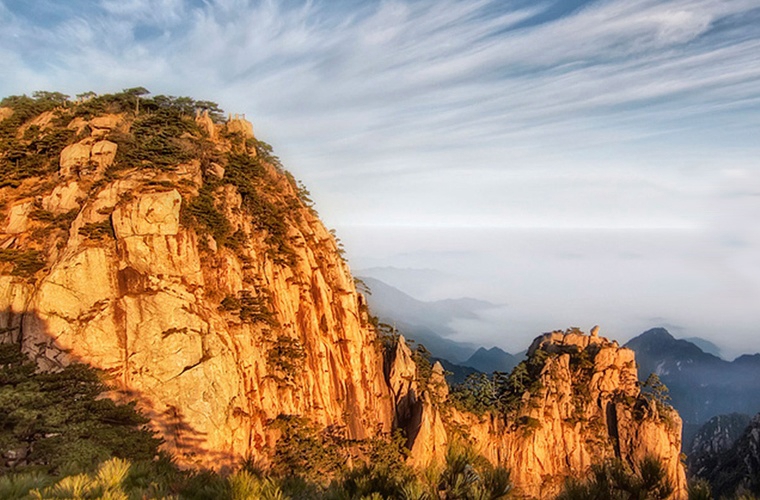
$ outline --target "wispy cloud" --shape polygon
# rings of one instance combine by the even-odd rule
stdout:
[[[587,0],[571,10],[563,0],[516,1],[482,0],[277,1],[269,0],[81,0],[0,1],[0,58],[3,62],[2,95],[52,88],[73,94],[88,90],[107,92],[142,84],[155,92],[216,100],[229,111],[247,113],[259,135],[273,144],[288,167],[307,182],[328,224],[594,228],[681,228],[699,244],[674,243],[630,272],[631,288],[642,290],[638,277],[652,260],[660,273],[678,270],[658,301],[663,307],[640,314],[664,313],[666,297],[684,284],[696,298],[697,282],[710,292],[698,297],[705,315],[729,309],[740,322],[752,316],[760,288],[760,236],[755,228],[760,206],[758,191],[760,144],[760,3],[756,0]]]
[[[232,110],[249,112],[259,130],[283,145],[283,155],[319,192],[322,185],[334,201],[327,206],[331,216],[340,218],[341,194],[330,189],[331,183],[360,190],[363,176],[414,176],[420,189],[436,177],[443,196],[447,178],[456,183],[455,170],[476,165],[482,174],[513,183],[508,171],[527,170],[540,180],[548,170],[570,169],[592,175],[602,166],[617,172],[667,170],[666,158],[738,147],[711,133],[713,127],[759,127],[746,111],[760,109],[760,69],[755,60],[760,49],[760,5],[754,0],[593,1],[559,18],[541,18],[553,5],[542,1],[523,8],[493,1],[384,1],[347,8],[326,2],[284,3],[267,1],[223,0],[200,2],[130,0],[125,2],[103,0],[92,9],[74,1],[67,12],[58,4],[56,19],[39,19],[7,2],[0,12],[10,77],[0,84],[4,93],[30,91],[29,82],[72,91],[109,90],[141,84],[159,92],[213,97]],[[476,178],[463,198],[478,197]],[[759,147],[743,143],[748,159]],[[644,156],[638,164],[630,155]],[[371,219],[383,218],[376,210]]]

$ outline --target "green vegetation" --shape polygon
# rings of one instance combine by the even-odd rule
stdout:
[[[115,239],[115,233],[110,218],[107,218],[100,222],[84,224],[79,230],[79,234],[89,239],[97,241],[101,241],[106,238]]]
[[[68,231],[72,222],[76,219],[79,210],[75,209],[65,213],[59,214],[44,210],[40,208],[36,208],[28,215],[32,219],[44,223],[48,227]]]
[[[611,460],[592,466],[589,478],[583,481],[572,479],[567,481],[563,490],[557,500],[585,500],[589,499],[602,500],[663,500],[669,497],[673,491],[673,486],[668,479],[663,465],[656,459],[652,457],[646,457],[633,468],[618,459]]]
[[[655,373],[651,373],[646,380],[641,386],[642,393],[647,399],[655,404],[659,412],[667,412],[669,408],[669,404],[670,398],[668,389],[665,385]]]
[[[113,132],[107,137],[119,145],[112,171],[127,167],[148,166],[160,169],[168,169],[193,157],[195,150],[193,142],[189,138],[200,140],[204,134],[193,119],[197,111],[208,111],[213,121],[220,122],[224,117],[217,104],[209,101],[197,101],[190,98],[159,95],[147,98],[148,90],[138,87],[113,94],[98,96],[91,92],[80,94],[75,102],[69,101],[69,96],[56,92],[37,91],[31,96],[8,96],[0,101],[0,107],[7,107],[13,110],[13,114],[0,122],[0,186],[18,187],[24,179],[56,172],[58,165],[58,159],[63,148],[77,140],[75,131],[65,127],[75,117],[87,119],[107,113],[124,113],[134,119],[130,134]],[[46,112],[52,112],[52,127],[41,130],[39,126],[28,126],[21,138],[17,137],[20,128],[31,119]]]
[[[105,138],[117,144],[114,162],[106,169],[105,176],[90,187],[92,191],[117,178],[119,171],[130,168],[148,168],[163,171],[175,170],[177,166],[194,159],[200,160],[204,181],[199,193],[158,180],[156,184],[179,188],[185,199],[182,209],[182,224],[197,230],[207,242],[212,237],[222,247],[238,251],[251,236],[241,229],[232,227],[225,212],[224,199],[219,199],[221,186],[232,184],[242,195],[244,212],[250,216],[255,229],[262,232],[269,249],[268,255],[280,265],[294,265],[296,257],[288,239],[288,218],[298,217],[298,209],[304,206],[311,209],[313,204],[306,189],[284,170],[280,161],[267,143],[235,133],[220,134],[230,140],[231,150],[221,148],[209,139],[207,131],[195,121],[196,112],[207,112],[214,122],[223,122],[223,113],[216,103],[181,97],[159,95],[153,96],[143,86],[99,96],[91,92],[79,94],[74,102],[63,94],[52,92],[35,92],[32,97],[13,96],[0,100],[0,106],[12,109],[12,114],[0,122],[0,186],[19,187],[24,180],[57,172],[60,154],[65,147],[83,138],[67,125],[76,118],[86,120],[106,114],[122,114],[130,124],[129,128],[112,129]],[[284,175],[293,187],[293,192],[284,196],[267,166]],[[82,228],[82,234],[96,240],[109,236],[108,228],[104,226]],[[50,111],[49,127],[41,120],[38,125],[30,125],[28,121]],[[225,170],[223,180],[208,173],[214,163]],[[86,136],[92,131],[86,124],[81,135]]]
[[[182,218],[183,224],[213,237],[217,244],[236,250],[244,244],[249,236],[240,230],[234,231],[222,210],[222,200],[218,200],[216,194],[219,188],[225,184],[230,184],[237,188],[242,200],[242,209],[251,217],[256,229],[266,233],[265,241],[270,247],[269,255],[279,264],[294,265],[296,256],[288,242],[287,236],[289,207],[286,201],[280,201],[278,193],[272,191],[267,171],[262,162],[261,155],[251,156],[244,152],[230,152],[218,159],[223,164],[225,172],[223,181],[207,174],[197,196],[191,198],[183,209]]]
[[[254,323],[263,323],[272,326],[276,326],[277,322],[276,318],[272,310],[270,298],[264,295],[254,295],[250,290],[241,290],[236,296],[230,295],[226,296],[222,301],[220,305],[220,309],[226,311],[236,313],[243,323],[253,324]]]
[[[13,267],[10,275],[28,278],[32,277],[35,273],[43,269],[46,264],[45,258],[43,253],[37,250],[4,249],[0,249],[0,263],[11,263]]]
[[[74,131],[58,127],[42,130],[37,126],[28,127],[21,138],[17,137],[17,132],[30,110],[45,109],[47,106],[37,106],[30,104],[25,100],[21,101],[25,104],[15,103],[20,106],[20,111],[16,112],[10,117],[0,121],[0,188],[5,186],[18,187],[23,180],[31,177],[43,175],[57,171],[58,167],[58,159],[61,152],[68,144],[72,143],[75,135]]]
[[[495,371],[492,375],[480,374],[473,374],[463,383],[452,388],[450,399],[457,409],[481,415],[487,412],[493,412],[497,414],[513,413],[520,407],[523,395],[527,392],[534,394],[541,390],[540,373],[549,354],[539,349],[529,358],[518,364],[510,374]]]
[[[508,470],[501,467],[493,467],[486,459],[479,455],[470,447],[454,441],[447,452],[446,464],[438,483],[438,498],[475,499],[483,499],[494,500],[506,498],[512,489]]]
[[[298,340],[285,335],[279,335],[267,352],[267,363],[268,371],[271,377],[276,379],[280,383],[284,383],[291,382],[299,371],[300,365],[305,356],[304,348]]]
[[[36,366],[21,353],[18,344],[0,344],[0,448],[4,457],[16,457],[0,461],[0,472],[35,472],[53,475],[79,473],[91,470],[94,465],[113,457],[134,460],[152,460],[160,443],[145,426],[148,420],[136,412],[133,404],[120,405],[107,398],[97,399],[106,389],[100,373],[85,365],[75,364],[55,373],[35,373]]]
[[[213,190],[213,185],[207,182],[199,191],[197,196],[190,199],[188,203],[183,203],[182,207],[181,218],[182,224],[188,227],[195,227],[203,234],[210,234],[219,245],[230,246],[231,242],[229,238],[232,232],[230,223],[225,216],[216,206]]]

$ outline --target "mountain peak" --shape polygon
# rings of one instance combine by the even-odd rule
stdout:
[[[672,341],[676,340],[668,330],[662,327],[657,327],[648,330],[639,335],[639,338],[643,338],[649,340],[662,340]]]

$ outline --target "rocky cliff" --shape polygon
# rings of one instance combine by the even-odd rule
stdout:
[[[756,415],[742,428],[741,424],[747,421],[746,416],[733,414],[714,418],[700,430],[694,443],[695,455],[689,459],[690,473],[708,481],[716,498],[749,498],[760,494],[760,414]]]
[[[663,466],[674,491],[673,498],[684,498],[686,494],[684,468],[680,458],[681,421],[676,412],[655,395],[641,392],[633,352],[602,337],[585,335],[575,331],[548,333],[536,339],[529,350],[527,360],[519,365],[507,379],[489,381],[471,392],[481,397],[485,395],[488,410],[479,412],[461,404],[463,398],[449,400],[448,391],[441,391],[436,366],[428,380],[428,390],[421,396],[404,396],[408,400],[416,400],[417,407],[409,413],[420,417],[408,419],[408,436],[416,436],[420,443],[411,438],[412,460],[422,466],[443,458],[446,443],[452,439],[465,439],[473,443],[491,462],[504,464],[511,470],[513,482],[520,493],[529,497],[550,498],[558,493],[567,477],[582,477],[592,464],[618,458],[635,473],[646,457],[656,458]],[[398,353],[395,358],[407,366],[409,353]],[[415,387],[405,386],[406,391],[414,391]]]
[[[666,406],[640,392],[633,352],[603,338],[574,332],[546,334],[536,340],[527,357],[503,383],[491,383],[484,411],[466,406],[458,393],[450,393],[440,363],[431,365],[401,339],[378,337],[333,235],[324,227],[309,204],[308,193],[283,170],[268,146],[255,138],[251,124],[238,116],[224,121],[211,103],[161,96],[145,98],[137,91],[70,103],[56,94],[6,99],[0,110],[0,335],[2,342],[18,342],[42,369],[54,369],[81,360],[108,371],[115,398],[135,399],[166,441],[164,446],[184,465],[230,467],[246,456],[266,460],[281,433],[278,418],[296,415],[320,428],[331,428],[351,440],[377,436],[400,427],[406,434],[411,463],[421,467],[443,460],[451,440],[470,441],[487,459],[511,468],[513,481],[525,495],[546,498],[556,493],[565,477],[583,475],[591,464],[616,456],[635,468],[646,455],[663,462],[680,498],[685,480],[680,460],[680,418]]]
[[[248,454],[261,455],[277,436],[267,425],[280,415],[302,415],[318,425],[343,427],[348,438],[361,439],[390,429],[392,408],[375,333],[367,326],[362,299],[330,233],[317,218],[297,184],[279,166],[267,147],[254,138],[250,124],[239,118],[216,124],[205,112],[195,116],[174,102],[145,101],[137,116],[115,102],[96,102],[61,106],[10,125],[15,109],[5,107],[2,198],[4,203],[0,226],[0,329],[5,341],[21,342],[41,367],[53,369],[79,359],[109,371],[116,391],[137,399],[167,440],[166,447],[184,463],[219,466],[237,461]]]

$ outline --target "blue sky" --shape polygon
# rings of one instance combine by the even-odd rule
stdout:
[[[469,280],[483,285],[482,294],[511,306],[488,328],[462,333],[503,344],[535,335],[549,316],[563,328],[566,322],[611,324],[623,337],[650,323],[668,324],[728,344],[728,350],[758,350],[760,283],[760,0],[457,1],[453,0],[362,1],[126,0],[75,1],[1,0],[0,5],[0,96],[49,89],[71,94],[145,86],[153,92],[214,100],[231,112],[246,113],[260,137],[273,144],[287,167],[310,187],[324,220],[344,237],[354,266],[386,265],[468,269]],[[493,247],[491,260],[482,257],[483,242],[461,228],[481,228],[519,239],[536,228],[557,235],[554,254],[525,245],[511,249],[507,263]],[[558,317],[540,311],[558,309],[558,297],[525,305],[511,282],[559,287],[585,299]],[[616,277],[595,294],[576,291],[568,277],[580,271],[583,276]],[[434,249],[419,231],[397,232],[397,226],[433,228],[445,235]],[[608,260],[635,245],[644,265],[631,267],[626,259]],[[450,246],[458,246],[459,264],[450,260]],[[568,245],[584,259],[565,259]],[[592,249],[581,245],[593,231]],[[661,241],[650,250],[638,242]],[[632,299],[651,296],[654,305]],[[477,285],[461,292],[479,294]],[[737,338],[725,340],[726,328]]]

